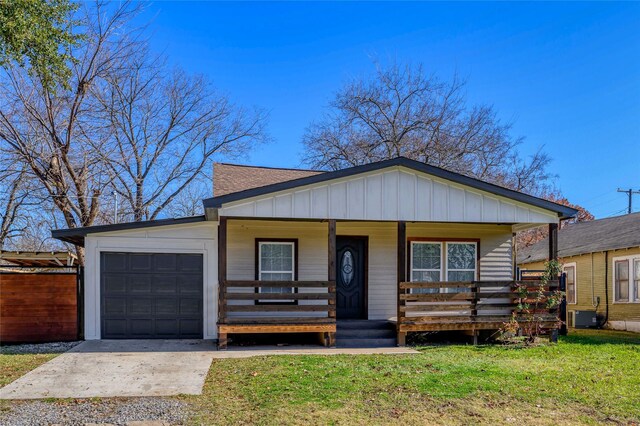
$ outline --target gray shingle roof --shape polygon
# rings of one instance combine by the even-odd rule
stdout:
[[[558,231],[558,254],[560,258],[589,253],[640,246],[640,212],[626,215],[573,224]],[[548,238],[528,247],[519,250],[517,257],[517,263],[528,263],[547,259],[548,253]]]

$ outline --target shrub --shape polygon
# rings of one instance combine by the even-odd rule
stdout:
[[[530,284],[522,283],[516,283],[517,305],[509,321],[504,324],[500,331],[500,340],[511,343],[516,342],[521,342],[532,345],[545,330],[545,323],[549,323],[549,310],[558,307],[563,300],[564,292],[558,290],[549,292],[545,291],[551,281],[558,279],[562,266],[557,260],[552,260],[545,263],[545,270],[538,285],[534,288]],[[554,328],[558,328],[562,322],[558,316]]]

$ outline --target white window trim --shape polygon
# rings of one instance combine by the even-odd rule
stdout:
[[[564,263],[562,267],[562,271],[565,272],[565,269],[573,267],[574,273],[574,291],[575,293],[574,298],[574,302],[567,302],[567,304],[574,305],[578,304],[577,303],[578,289],[577,270],[577,266],[576,262],[572,262],[568,263]],[[565,288],[565,292],[567,292],[567,288]]]
[[[259,280],[262,280],[262,276],[263,272],[262,269],[262,259],[261,250],[264,245],[288,245],[292,247],[292,266],[291,270],[275,271],[264,271],[264,273],[292,273],[292,282],[295,278],[295,242],[291,241],[284,242],[282,241],[272,241],[274,242],[266,241],[260,241],[259,243],[258,272]]]
[[[474,281],[479,279],[478,243],[477,241],[460,241],[432,240],[434,241],[426,240],[416,240],[411,241],[410,250],[410,263],[409,267],[410,281],[413,281],[413,271],[436,271],[438,270],[420,269],[413,269],[413,244],[439,244],[441,248],[440,271],[440,282],[447,282],[448,274],[449,270],[448,265],[448,246],[451,244],[473,244],[475,247],[475,269],[452,269],[452,271],[465,271],[474,272]],[[440,290],[440,292],[449,290],[445,288]]]
[[[635,299],[635,295],[633,291],[634,275],[634,260],[640,260],[640,254],[636,254],[634,255],[620,256],[612,258],[611,265],[611,273],[612,281],[611,279],[612,287],[611,287],[613,298],[613,304],[639,304],[640,300]],[[620,301],[616,300],[616,293],[615,289],[616,277],[616,262],[628,260],[629,275],[629,294],[629,301]]]
[[[262,282],[262,249],[263,245],[288,245],[292,247],[292,268],[288,271],[264,271],[264,273],[290,273],[292,277],[291,281],[295,281],[296,273],[296,261],[296,243],[292,241],[258,241],[258,280]],[[296,301],[291,299],[279,300],[274,300],[266,299],[257,301],[263,304],[266,303],[289,303]],[[258,287],[258,293],[269,293],[262,291],[262,287]],[[284,288],[290,288],[292,294],[294,291],[294,287],[281,287]]]
[[[443,241],[411,241],[410,260],[410,281],[413,281],[413,271],[428,272],[434,272],[438,271],[440,275],[439,281],[444,281],[443,276],[443,260],[444,256],[443,249]],[[413,269],[413,250],[414,244],[425,244],[440,245],[440,269]]]
[[[635,281],[635,264],[636,262],[640,262],[640,256],[638,257],[633,259],[630,266],[632,274],[630,282],[631,289],[633,289],[633,284]],[[632,299],[632,303],[640,303],[640,281],[638,287],[638,291],[639,295],[634,293],[634,298]]]
[[[473,244],[475,248],[475,256],[474,261],[475,269],[450,269],[453,271],[470,272],[474,272],[474,280],[479,280],[478,271],[478,241],[446,241],[445,254],[444,252],[445,264],[444,263],[445,271],[445,278],[448,282],[448,274],[449,270],[448,265],[448,245],[465,244]]]

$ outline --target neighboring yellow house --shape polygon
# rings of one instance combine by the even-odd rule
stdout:
[[[627,215],[574,224],[558,231],[558,257],[567,276],[567,324],[570,328],[576,325],[576,311],[596,311],[597,325],[614,329],[640,332],[640,212]],[[517,252],[517,261],[521,270],[542,270],[548,255],[548,243],[546,239]]]

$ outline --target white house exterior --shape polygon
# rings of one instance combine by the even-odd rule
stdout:
[[[560,219],[573,216],[576,210],[401,157],[395,159],[333,172],[322,173],[218,195],[204,201],[206,216],[54,231],[54,237],[85,246],[84,331],[86,339],[117,338],[174,338],[193,337],[225,340],[228,333],[259,332],[317,332],[331,335],[342,318],[396,321],[400,312],[417,311],[401,300],[430,300],[428,293],[451,293],[445,284],[433,290],[402,291],[400,282],[492,282],[496,290],[514,280],[513,236],[516,231],[544,224],[555,230]],[[498,308],[486,312],[490,315],[503,312]],[[424,284],[422,288],[434,288],[434,284]]]

